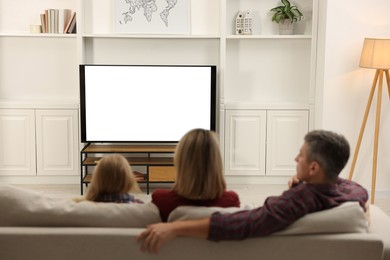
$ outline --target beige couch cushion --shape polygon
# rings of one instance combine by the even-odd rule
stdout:
[[[365,218],[363,209],[360,207],[358,202],[347,202],[337,207],[330,209],[308,214],[300,219],[299,219],[284,230],[276,233],[273,235],[313,234],[330,233],[366,233],[368,229],[367,222]],[[236,208],[201,207],[187,206],[182,206],[177,208],[169,215],[168,222],[203,218],[208,217],[214,212],[218,211],[222,213],[232,213],[244,209]]]
[[[84,227],[144,227],[149,224],[156,223],[161,221],[158,209],[153,203],[139,204],[96,203],[86,201],[77,203],[69,199],[55,199],[43,194],[24,190],[8,185],[0,185],[0,226],[29,226]]]
[[[358,202],[346,202],[337,207],[317,212],[311,213],[298,220],[282,231],[275,233],[275,235],[309,234],[334,233],[368,233],[368,223],[364,213],[364,211]]]

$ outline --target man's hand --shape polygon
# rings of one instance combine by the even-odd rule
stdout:
[[[178,236],[192,237],[197,238],[206,239],[207,237],[210,224],[210,218],[206,218],[202,219],[193,220],[185,221],[180,221],[168,223],[160,223],[148,225],[146,230],[141,233],[137,238],[136,241],[141,243],[141,250],[145,252],[158,253],[161,248],[164,244]]]
[[[148,225],[146,230],[139,234],[136,240],[137,242],[141,243],[141,249],[143,252],[158,253],[162,246],[167,242],[173,239],[178,235],[175,230],[175,222],[171,223],[160,223]]]
[[[297,175],[294,175],[288,182],[288,187],[291,188],[295,186],[301,182],[298,178]]]

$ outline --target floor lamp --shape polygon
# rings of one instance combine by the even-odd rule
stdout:
[[[378,139],[379,135],[381,106],[382,96],[383,78],[385,74],[389,96],[390,98],[390,80],[389,76],[390,62],[390,39],[365,38],[360,63],[360,67],[374,69],[376,70],[364,116],[360,131],[349,175],[349,179],[352,179],[353,173],[355,166],[365,128],[373,97],[377,86],[378,85],[376,115],[375,124],[374,143],[373,158],[372,173],[371,196],[371,204],[374,204],[375,196],[376,173],[377,169]]]

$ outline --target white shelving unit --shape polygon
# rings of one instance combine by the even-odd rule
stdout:
[[[46,9],[52,8],[76,10],[76,0],[42,0],[38,1],[14,0],[0,0],[0,112],[1,116],[0,125],[0,138],[1,142],[0,161],[0,178],[1,182],[20,183],[77,183],[79,179],[79,158],[78,154],[79,146],[78,122],[79,92],[78,81],[77,36],[73,34],[46,34],[29,33],[30,25],[40,24],[40,15]]]
[[[294,35],[278,35],[277,23],[272,23],[270,9],[278,4],[279,0],[190,0],[190,33],[185,35],[135,34],[113,33],[113,0],[41,0],[32,2],[25,0],[0,0],[0,108],[16,109],[25,108],[34,110],[43,107],[48,110],[57,109],[78,109],[79,97],[78,64],[212,64],[218,67],[218,130],[221,140],[221,148],[225,158],[225,171],[228,176],[256,176],[261,178],[265,176],[287,176],[293,173],[291,166],[279,168],[277,172],[268,167],[267,162],[280,162],[278,158],[270,158],[274,153],[269,147],[279,147],[270,141],[277,139],[288,140],[286,136],[293,139],[280,157],[283,163],[289,156],[292,162],[296,152],[295,147],[301,140],[305,131],[313,127],[314,119],[318,0],[293,0],[293,4],[298,6],[305,16],[304,20],[298,24]],[[39,15],[42,11],[49,8],[65,8],[77,11],[77,34],[29,34],[29,24],[40,24]],[[249,133],[237,131],[233,128],[230,116],[243,114],[247,120],[247,111],[263,116],[261,129],[267,129],[264,134],[248,129]],[[234,26],[236,14],[240,10],[250,10],[253,18],[253,35],[236,35]],[[282,114],[288,113],[295,124],[288,129],[267,128],[278,112]],[[257,139],[260,135],[258,144],[262,146],[256,155],[251,149],[246,150],[235,146],[237,140]],[[251,167],[251,161],[245,166],[245,160],[233,161],[232,158],[250,158],[262,164],[257,167]],[[236,129],[242,129],[248,122],[235,116]],[[239,161],[244,163],[245,172],[237,169]],[[293,120],[303,113],[303,121]]]
[[[241,177],[241,181],[247,179],[251,181],[264,181],[262,177],[267,177],[277,181],[279,177],[292,176],[295,172],[295,166],[294,159],[305,134],[314,125],[315,89],[316,42],[318,13],[318,0],[302,0],[290,1],[303,12],[305,19],[296,24],[295,35],[279,35],[277,24],[271,22],[271,16],[270,9],[280,4],[280,1],[272,0],[257,1],[253,0],[227,0],[220,3],[223,16],[221,20],[221,64],[222,76],[220,88],[220,123],[225,162],[225,174],[230,177]],[[253,35],[235,35],[234,25],[236,14],[240,11],[250,10],[252,15]]]

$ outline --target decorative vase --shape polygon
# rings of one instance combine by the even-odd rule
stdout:
[[[291,23],[292,22],[288,19],[284,19],[279,22],[279,34],[282,35],[291,35],[293,34],[294,26],[295,22]]]

